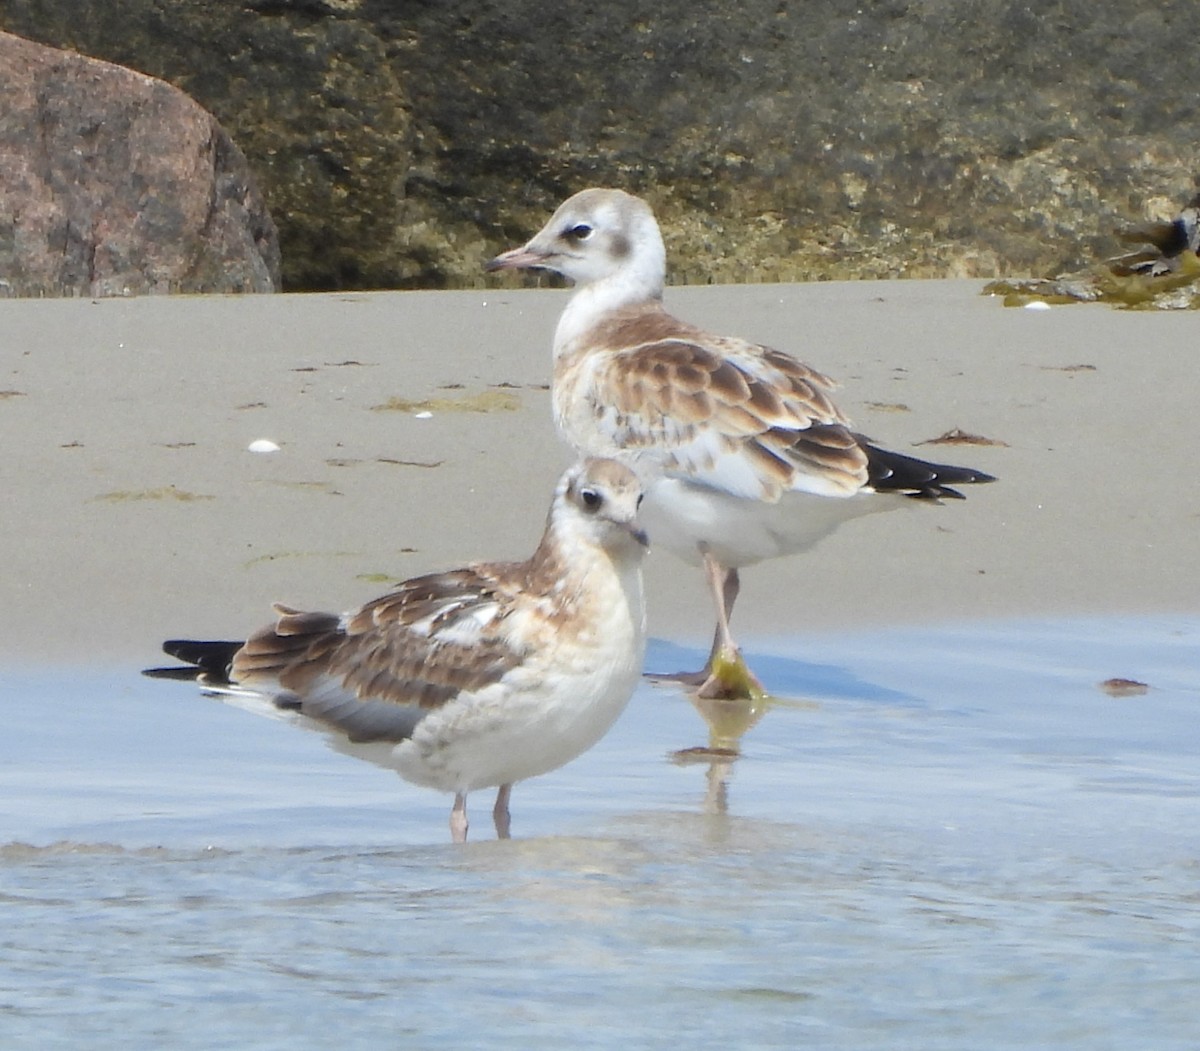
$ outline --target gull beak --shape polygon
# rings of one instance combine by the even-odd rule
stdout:
[[[650,547],[650,542],[648,536],[644,530],[637,528],[633,522],[627,524],[626,528],[630,535],[639,545],[648,550]]]
[[[532,248],[530,244],[525,245],[502,253],[486,263],[484,269],[488,272],[510,269],[534,269],[543,267],[548,256],[546,252]]]

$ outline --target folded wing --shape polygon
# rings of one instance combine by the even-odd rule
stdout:
[[[835,384],[823,375],[780,352],[734,339],[714,337],[665,316],[671,328],[656,332],[652,318],[634,318],[604,334],[614,352],[588,355],[573,377],[564,377],[563,401],[575,403],[574,414],[595,429],[596,444],[653,457],[662,471],[748,499],[777,500],[783,492],[794,489],[841,496],[856,492],[868,482],[868,456],[829,396]]]
[[[291,710],[342,732],[355,742],[396,742],[409,738],[422,716],[465,692],[477,691],[497,682],[524,657],[508,640],[503,628],[510,601],[502,582],[484,569],[466,569],[409,580],[388,594],[344,615],[307,612],[276,605],[277,622],[251,636],[233,658],[230,678],[240,686],[272,694],[278,707]]]

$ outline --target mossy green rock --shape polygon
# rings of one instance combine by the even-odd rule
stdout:
[[[177,84],[215,114],[250,159],[280,230],[286,288],[478,286],[482,260],[533,233],[559,200],[586,185],[615,184],[650,197],[664,224],[674,279],[695,282],[859,277],[1051,274],[1078,268],[1113,251],[1112,231],[1123,223],[1170,215],[1191,194],[1200,109],[1187,43],[1200,38],[1200,6],[1192,0],[1067,0],[1037,5],[1007,0],[941,2],[756,0],[645,4],[624,0],[547,4],[530,0],[122,0],[0,0],[0,27],[130,66]]]

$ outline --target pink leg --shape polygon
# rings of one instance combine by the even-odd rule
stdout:
[[[493,815],[496,832],[499,839],[510,839],[510,822],[509,801],[512,787],[511,783],[499,786],[493,811]]]
[[[465,843],[467,838],[468,824],[466,809],[466,793],[457,793],[455,799],[450,818],[450,825],[453,843]]]
[[[717,615],[717,624],[708,667],[711,668],[713,658],[722,653],[731,655],[736,653],[738,648],[733,639],[730,627],[730,620],[733,606],[740,590],[740,579],[737,569],[726,569],[706,549],[703,553],[705,568],[707,573]]]
[[[726,568],[707,550],[701,547],[717,614],[717,622],[713,645],[698,692],[699,696],[705,698],[750,698],[766,695],[762,685],[746,665],[730,630],[730,617],[740,589],[740,578],[736,568]]]
[[[736,569],[727,570],[701,545],[701,552],[717,616],[717,623],[709,657],[704,667],[699,672],[682,672],[670,674],[655,674],[648,676],[656,680],[678,682],[686,685],[699,687],[710,682],[714,660],[723,653],[729,655],[726,659],[733,659],[738,652],[730,631],[729,622],[732,609],[740,588],[739,574]]]

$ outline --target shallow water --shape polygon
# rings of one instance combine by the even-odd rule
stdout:
[[[752,646],[751,660],[780,700],[747,732],[737,762],[680,761],[676,751],[709,743],[694,706],[676,690],[643,686],[614,732],[585,758],[513,792],[514,841],[492,839],[489,794],[473,796],[472,843],[455,849],[446,828],[450,801],[327,750],[320,738],[225,707],[183,685],[141,679],[133,668],[4,674],[0,697],[0,1047],[13,1048],[601,1047],[1040,1048],[1195,1048],[1200,980],[1200,619],[1158,618],[988,625],[822,636]],[[650,653],[653,668],[694,663],[698,656],[660,643]],[[1147,693],[1113,698],[1097,685],[1115,676],[1147,683]]]

